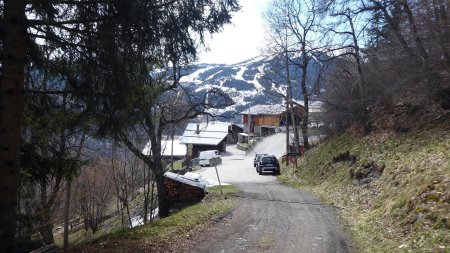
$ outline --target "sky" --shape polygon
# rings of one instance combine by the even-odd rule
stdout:
[[[198,63],[215,63],[234,64],[254,57],[260,55],[260,50],[264,45],[264,27],[263,12],[266,10],[269,0],[240,0],[241,10],[233,15],[231,24],[224,26],[223,31],[215,34],[211,37],[207,35],[210,39],[206,42],[210,50],[208,51],[203,50],[199,55]]]

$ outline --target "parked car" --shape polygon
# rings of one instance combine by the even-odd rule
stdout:
[[[261,157],[261,158],[257,165],[257,170],[258,174],[262,175],[265,172],[272,172],[277,175],[281,174],[280,173],[280,166],[278,161],[276,157],[272,155],[268,156],[265,156]]]
[[[254,158],[253,165],[255,168],[257,165],[257,164],[262,156],[266,156],[268,154],[256,154]]]
[[[209,150],[207,151],[203,151],[199,153],[199,165],[202,166],[211,166],[215,164],[220,164],[221,162],[221,157],[218,150]]]

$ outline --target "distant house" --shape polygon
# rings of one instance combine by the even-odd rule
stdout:
[[[189,123],[186,128],[180,140],[180,144],[183,144],[187,145],[192,144],[193,148],[192,157],[199,157],[199,152],[207,150],[217,150],[222,153],[222,152],[226,152],[226,146],[229,135],[230,123],[212,121],[208,123]],[[231,136],[230,139],[234,139]]]
[[[264,135],[275,131],[275,128],[286,125],[286,122],[291,122],[291,117],[290,113],[286,114],[286,108],[284,105],[276,104],[274,105],[256,105],[240,113],[242,116],[242,123],[244,126],[246,132],[248,132],[249,120],[250,118],[250,133],[254,133]],[[304,111],[304,107],[299,105],[294,106],[294,114],[296,118],[296,122],[300,122],[302,115]]]
[[[240,124],[229,123],[228,128],[227,144],[236,144],[238,141],[238,137],[241,132],[242,134],[244,130],[244,126]]]
[[[187,149],[186,145],[180,143],[181,136],[174,136],[173,143],[171,138],[167,136],[163,136],[161,143],[161,155],[163,159],[169,159],[173,156],[174,160],[179,160],[185,158],[185,157],[187,153]],[[145,155],[149,155],[151,152],[151,142],[149,141],[144,148],[142,152]],[[173,146],[173,151],[172,149]]]

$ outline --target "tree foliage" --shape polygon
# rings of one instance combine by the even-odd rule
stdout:
[[[406,0],[400,1],[378,0],[352,1],[321,1],[321,12],[331,18],[328,24],[324,24],[324,31],[333,38],[334,44],[327,50],[333,61],[326,79],[326,92],[321,96],[329,113],[327,117],[339,131],[355,124],[362,126],[366,131],[370,131],[373,127],[386,125],[388,120],[385,116],[390,113],[404,116],[392,119],[395,123],[390,125],[398,130],[410,128],[415,124],[398,121],[401,117],[417,118],[421,113],[415,113],[442,100],[438,94],[448,94],[449,82],[448,70],[449,66],[449,35],[450,20],[448,14],[450,6],[447,1],[432,1],[424,0],[414,1]],[[434,111],[437,115],[442,108]],[[382,124],[380,118],[385,118]]]
[[[25,167],[33,168],[22,174],[33,177],[39,174],[44,180],[54,173],[42,164],[55,163],[63,169],[64,178],[77,161],[70,159],[71,151],[66,149],[71,141],[70,135],[87,126],[100,137],[110,136],[117,138],[122,131],[138,123],[154,109],[161,94],[176,87],[180,78],[179,69],[181,65],[196,59],[198,45],[204,43],[205,33],[217,33],[223,25],[230,22],[231,13],[238,10],[239,6],[235,0],[169,0],[94,0],[6,1],[0,1],[0,30],[2,34],[0,41],[1,88],[0,99],[1,134],[0,143],[21,143],[20,128],[24,127],[23,146],[25,157],[33,157]],[[1,149],[2,172],[11,171],[11,180],[1,181],[0,186],[5,192],[2,207],[0,238],[1,249],[10,250],[13,244],[14,218],[19,166],[19,148],[10,146]],[[162,70],[169,74],[162,78],[153,74]],[[26,106],[22,108],[21,102],[26,97]],[[70,105],[63,103],[66,98]],[[9,128],[15,131],[8,134]],[[23,88],[27,96],[23,96]]]

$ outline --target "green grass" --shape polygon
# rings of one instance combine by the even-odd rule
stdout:
[[[344,223],[350,227],[349,231],[362,252],[450,252],[450,136],[447,129],[429,129],[425,131],[405,134],[384,133],[374,133],[361,137],[346,133],[335,137],[309,151],[307,155],[298,161],[298,170],[293,166],[282,168],[282,175],[278,177],[280,181],[291,186],[306,189],[320,196],[324,202],[341,207],[339,213]],[[384,164],[385,168],[381,177],[368,183],[363,183],[350,177],[350,170],[359,169],[370,160],[379,165]],[[358,157],[356,164],[345,162],[332,163],[332,158],[346,151]],[[406,248],[399,248],[403,243]]]
[[[166,218],[160,219],[150,224],[134,228],[121,230],[110,234],[105,234],[98,238],[95,238],[84,245],[79,246],[72,249],[75,252],[81,251],[90,252],[96,252],[99,246],[107,242],[108,245],[120,245],[120,247],[115,247],[106,249],[107,252],[119,252],[143,249],[141,247],[148,247],[166,243],[177,237],[183,237],[184,234],[190,234],[194,231],[200,231],[214,220],[223,216],[229,212],[238,204],[238,199],[234,196],[238,192],[237,188],[231,185],[223,186],[224,196],[221,195],[219,187],[214,187],[208,188],[209,194],[199,203],[185,208]]]
[[[176,213],[168,218],[162,219],[155,222],[149,226],[137,227],[139,228],[124,230],[110,236],[116,236],[130,238],[143,238],[150,239],[156,235],[163,238],[177,232],[192,229],[197,226],[203,225],[213,219],[230,211],[236,203],[236,199],[232,198],[225,199],[223,198],[232,196],[238,191],[234,186],[223,186],[224,197],[222,197],[220,193],[219,187],[213,187],[208,189],[209,193],[205,200],[198,204],[187,207]]]
[[[173,169],[175,170],[179,170],[183,169],[183,164],[182,166],[183,160],[176,160],[178,161],[174,161],[173,164]],[[167,164],[166,169],[166,170],[170,170],[172,169],[171,164],[172,163]]]
[[[247,143],[237,143],[237,148],[243,150],[248,150],[249,146],[249,144]]]

